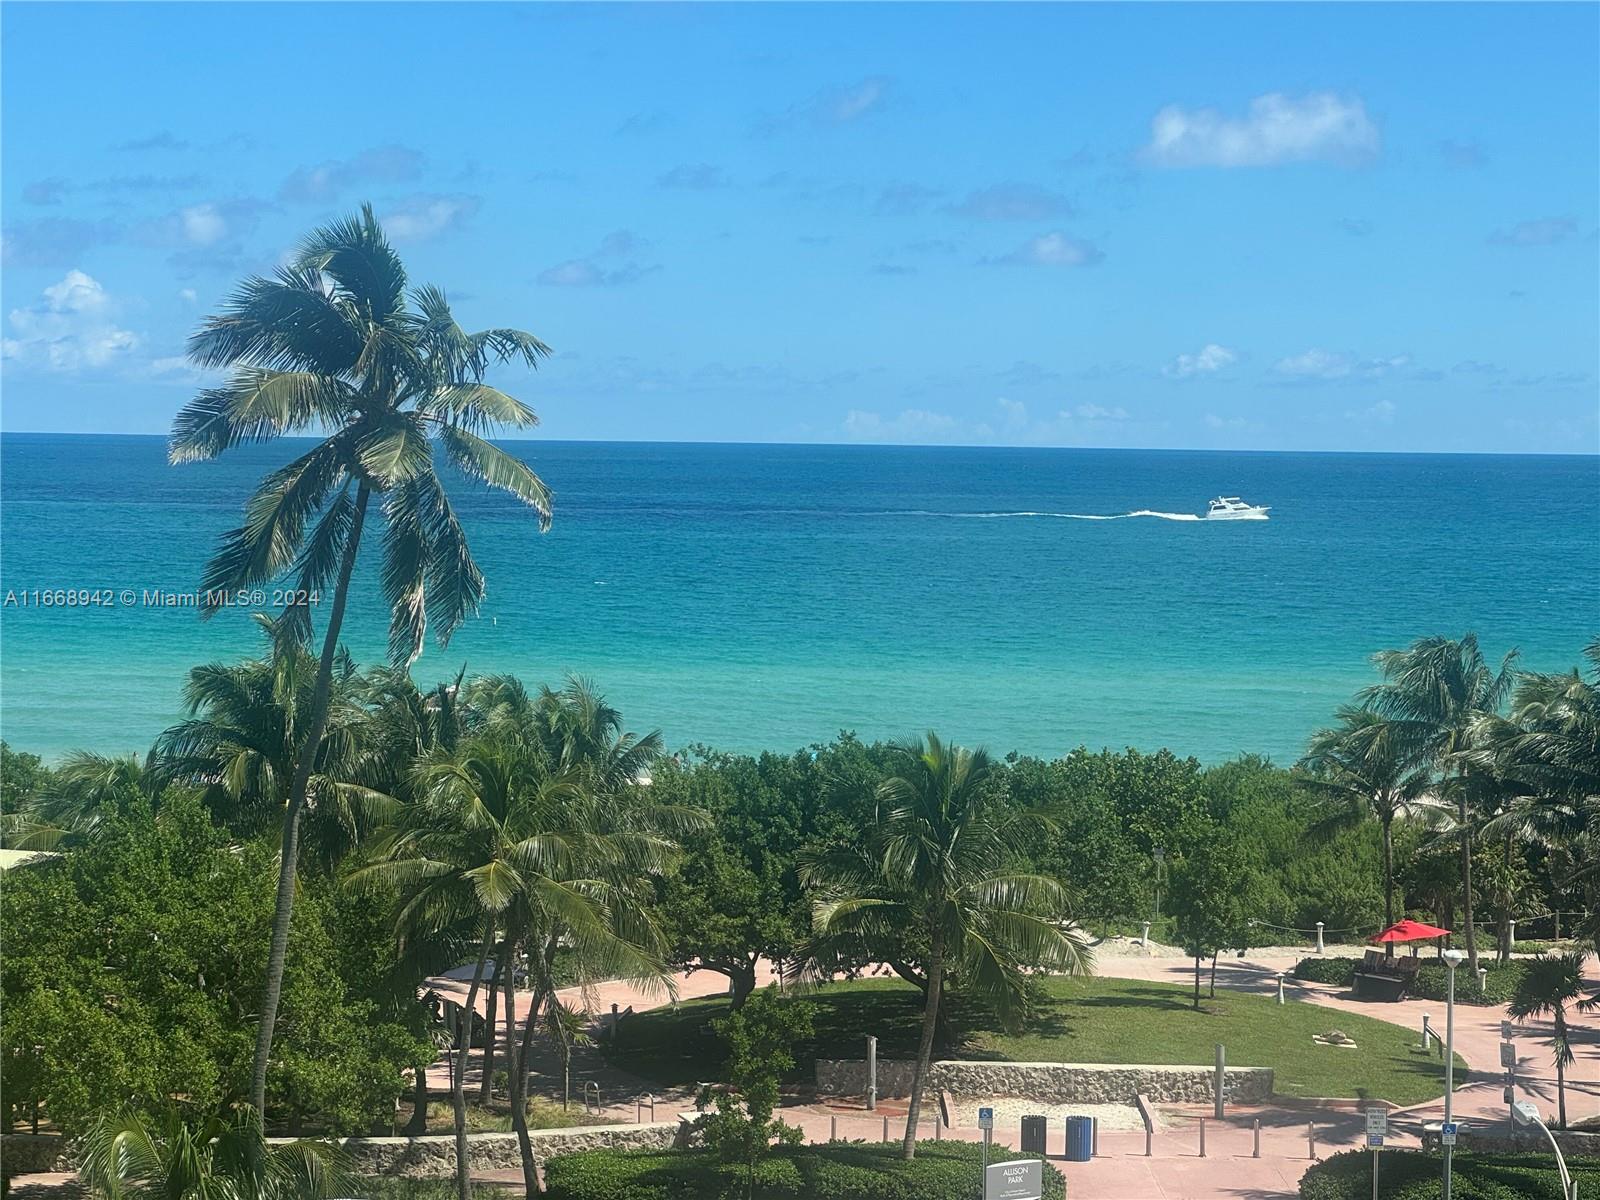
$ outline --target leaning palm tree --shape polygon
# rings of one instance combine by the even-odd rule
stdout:
[[[297,594],[286,614],[302,638],[310,640],[313,596],[329,601],[318,672],[283,816],[278,889],[249,1097],[261,1113],[293,907],[299,824],[325,723],[333,669],[353,572],[372,500],[377,496],[386,525],[380,585],[390,611],[390,658],[408,664],[420,653],[429,622],[442,645],[482,598],[484,581],[435,467],[435,445],[461,471],[518,498],[536,510],[542,529],[550,522],[550,492],[529,466],[482,437],[497,426],[528,427],[537,421],[531,409],[483,381],[491,365],[518,359],[532,367],[549,349],[531,334],[503,327],[469,334],[456,323],[443,292],[430,286],[409,291],[405,269],[367,205],[359,216],[320,228],[272,278],[251,277],[189,341],[189,355],[200,367],[230,370],[226,383],[199,393],[175,418],[169,449],[174,464],[214,458],[237,444],[312,430],[322,437],[313,449],[267,475],[204,572],[202,614],[212,616],[234,596],[294,571]]]
[[[1316,732],[1300,765],[1308,772],[1310,785],[1321,795],[1324,826],[1339,826],[1375,819],[1381,828],[1385,928],[1395,923],[1394,893],[1393,828],[1397,820],[1420,817],[1437,822],[1439,804],[1429,795],[1430,773],[1397,743],[1389,723],[1373,711],[1346,706],[1338,711],[1339,725]],[[1387,955],[1393,955],[1393,943],[1385,946]]]
[[[1560,955],[1544,955],[1527,962],[1508,1008],[1509,1015],[1519,1022],[1529,1018],[1550,1015],[1553,1023],[1552,1047],[1558,1082],[1558,1124],[1565,1129],[1567,1122],[1564,1091],[1566,1070],[1575,1060],[1569,1039],[1566,1012],[1567,1005],[1572,1004],[1580,1011],[1586,1012],[1600,1007],[1600,994],[1585,997],[1583,977],[1584,954],[1572,952]]]
[[[245,1108],[222,1116],[192,1117],[173,1107],[157,1119],[130,1108],[104,1113],[89,1130],[80,1147],[79,1177],[92,1195],[103,1200],[319,1200],[347,1194],[348,1173],[344,1156],[330,1143],[305,1140],[270,1146],[261,1134],[259,1121]]]
[[[814,892],[813,939],[806,958],[824,968],[847,950],[908,936],[925,947],[922,973],[926,983],[921,1031],[903,1142],[903,1157],[913,1159],[923,1091],[932,1055],[943,988],[951,977],[976,997],[991,1004],[1005,1023],[1014,1025],[1022,1013],[1027,968],[1077,974],[1089,970],[1093,956],[1079,933],[1067,924],[1067,893],[1057,880],[1020,870],[1016,847],[1026,843],[1030,824],[1046,822],[1041,815],[1008,808],[988,784],[993,767],[987,752],[948,746],[931,732],[925,739],[897,745],[906,771],[878,785],[878,817],[860,847],[805,857],[801,864],[801,882]]]
[[[1440,792],[1456,804],[1461,857],[1465,940],[1471,968],[1476,978],[1478,955],[1474,918],[1471,861],[1474,802],[1493,786],[1462,753],[1469,748],[1473,724],[1484,715],[1500,711],[1515,681],[1516,650],[1507,654],[1497,669],[1489,666],[1473,633],[1454,640],[1440,636],[1421,638],[1406,649],[1379,652],[1374,660],[1385,679],[1362,693],[1363,706],[1389,720],[1392,737],[1400,747],[1441,771]]]

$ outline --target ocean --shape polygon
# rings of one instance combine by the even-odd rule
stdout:
[[[1492,654],[1519,647],[1529,668],[1569,669],[1600,624],[1600,457],[1466,456],[834,446],[528,442],[511,444],[556,490],[555,526],[546,536],[516,503],[457,478],[452,493],[489,587],[482,611],[443,650],[431,641],[413,673],[425,685],[458,673],[515,672],[532,684],[588,675],[639,731],[660,728],[669,745],[789,751],[851,729],[868,740],[933,730],[964,744],[1053,756],[1078,746],[1166,748],[1213,763],[1247,751],[1290,763],[1339,704],[1374,678],[1369,656],[1427,634],[1476,632]],[[0,447],[0,733],[13,747],[57,758],[72,748],[139,752],[181,714],[181,688],[189,666],[258,653],[262,643],[243,609],[202,621],[193,608],[145,602],[147,592],[195,592],[204,562],[261,474],[295,454],[293,443],[239,448],[215,463],[168,467],[161,437],[5,434]],[[364,663],[382,658],[386,630],[373,555],[363,557],[347,626],[349,648]],[[1191,519],[1218,493],[1271,506],[1271,520],[1212,522]],[[115,598],[109,606],[34,607],[28,593],[54,589],[102,590]]]

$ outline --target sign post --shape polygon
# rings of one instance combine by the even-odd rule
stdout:
[[[984,1185],[984,1200],[1042,1200],[1042,1186],[1043,1180],[1042,1161],[1037,1159],[1023,1159],[993,1164],[985,1168]]]
[[[1378,1200],[1379,1192],[1379,1167],[1380,1155],[1387,1132],[1387,1109],[1366,1109],[1365,1116],[1367,1146],[1372,1150],[1372,1192],[1373,1200]]]
[[[982,1133],[982,1147],[981,1158],[983,1171],[987,1180],[988,1155],[991,1142],[994,1123],[994,1111],[992,1107],[980,1107],[978,1111],[978,1126]]]

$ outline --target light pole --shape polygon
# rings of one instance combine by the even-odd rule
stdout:
[[[1560,1147],[1552,1133],[1542,1120],[1535,1105],[1526,1101],[1516,1101],[1513,1106],[1513,1114],[1514,1122],[1519,1125],[1535,1125],[1544,1132],[1554,1151],[1562,1183],[1563,1195],[1567,1200],[1577,1200],[1577,1185],[1567,1169]]]
[[[1454,1001],[1456,969],[1466,957],[1463,951],[1452,949],[1443,952],[1442,956],[1447,968],[1446,1060],[1446,1089],[1443,1124],[1447,1130],[1453,1123],[1453,1056]],[[1442,1200],[1451,1200],[1453,1135],[1445,1135],[1442,1129],[1443,1162]]]

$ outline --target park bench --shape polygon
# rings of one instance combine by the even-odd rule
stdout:
[[[1354,995],[1359,999],[1387,1001],[1400,1001],[1413,984],[1422,959],[1412,956],[1388,958],[1380,951],[1368,950],[1361,963],[1352,976]]]

